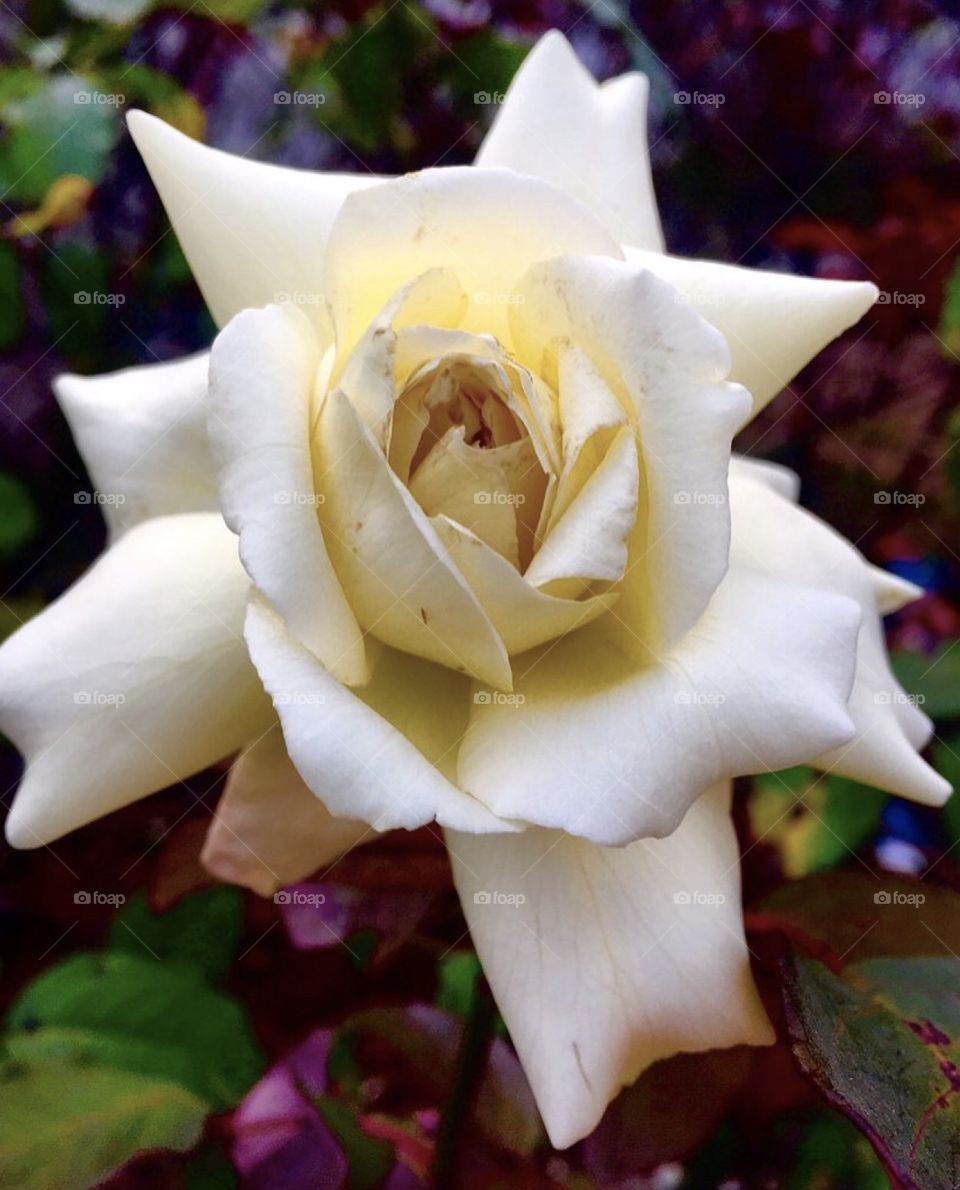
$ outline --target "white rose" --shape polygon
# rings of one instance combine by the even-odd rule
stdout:
[[[885,654],[878,616],[917,595],[914,588],[869,566],[851,546],[797,506],[787,472],[730,458],[730,437],[830,339],[857,320],[877,297],[873,285],[813,280],[665,256],[644,145],[646,80],[633,74],[598,88],[557,33],[530,53],[473,168],[436,169],[394,180],[294,172],[220,154],[137,112],[130,124],[221,332],[208,358],[58,383],[58,395],[99,490],[125,496],[106,508],[113,545],[72,589],[0,649],[1,722],[29,762],[7,829],[15,846],[36,846],[241,749],[206,847],[212,871],[264,892],[299,878],[376,830],[442,824],[472,935],[556,1146],[590,1133],[613,1094],[652,1062],[672,1053],[771,1040],[751,979],[739,906],[737,842],[728,816],[730,778],[808,761],[933,805],[949,791],[917,754],[930,725],[897,691]],[[77,701],[75,691],[95,689],[123,698]]]

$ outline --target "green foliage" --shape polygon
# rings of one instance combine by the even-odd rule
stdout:
[[[809,1190],[812,1186],[822,1190],[889,1190],[890,1183],[870,1143],[850,1122],[840,1115],[829,1111],[820,1111],[807,1120],[795,1152],[795,1163],[784,1190]]]
[[[85,1187],[116,1169],[140,1149],[162,1147],[185,1151],[195,1144],[207,1114],[232,1108],[262,1073],[263,1061],[242,1004],[210,984],[225,974],[234,955],[242,926],[242,897],[237,889],[218,888],[188,897],[162,917],[151,913],[143,897],[136,897],[113,919],[109,950],[101,953],[77,953],[41,974],[14,1000],[5,1020],[4,1061],[0,1069],[0,1184],[38,1188]],[[83,1159],[66,1170],[74,1136],[86,1146]],[[6,1112],[7,1099],[21,1106]],[[23,1123],[36,1113],[28,1130]]]
[[[110,945],[113,950],[129,952],[140,959],[148,953],[165,962],[172,961],[195,968],[214,981],[226,976],[243,928],[243,896],[238,888],[221,886],[193,894],[159,916],[150,910],[144,893],[132,898],[116,915],[111,923]]]
[[[852,965],[838,976],[818,961],[798,956],[793,962],[785,988],[792,1015],[795,1050],[803,1066],[833,1102],[876,1137],[890,1165],[899,1170],[905,1183],[931,1190],[954,1190],[960,1170],[956,1139],[960,1132],[960,1001],[956,998],[960,979],[960,961],[954,957],[874,958]]]
[[[34,501],[29,490],[23,482],[14,475],[5,471],[0,471],[0,540],[0,559],[13,555],[33,539],[39,527],[39,519]]]
[[[80,1056],[86,1061],[177,1082],[205,1101],[212,1110],[223,1110],[235,1104],[260,1073],[262,1061],[240,1004],[206,985],[200,972],[179,964],[158,962],[145,951],[142,959],[124,952],[77,954],[43,974],[22,993],[9,1012],[7,1043],[11,1053],[21,1060],[57,1056]]]
[[[958,258],[944,285],[943,300],[937,334],[947,358],[954,358],[960,354],[960,258]]]
[[[923,710],[934,719],[948,719],[960,717],[960,639],[944,641],[931,655],[902,651],[894,654],[892,658],[893,669],[898,679],[907,691],[916,696]]]
[[[0,1071],[0,1185],[27,1190],[86,1190],[126,1163],[138,1151],[155,1148],[188,1151],[199,1139],[208,1105],[176,1083],[74,1060],[9,1063]]]
[[[320,1096],[316,1102],[316,1106],[347,1154],[349,1165],[347,1190],[373,1190],[389,1172],[393,1163],[393,1149],[387,1141],[374,1138],[363,1131],[353,1110],[346,1104],[330,1096]]]
[[[797,877],[837,866],[871,840],[877,831],[887,797],[882,792],[848,779],[819,774],[804,765],[777,773],[764,774],[756,778],[749,802],[750,823],[753,834],[779,849],[785,875]]]
[[[25,316],[21,286],[21,273],[19,261],[15,250],[11,244],[0,242],[0,291],[3,295],[3,300],[0,304],[0,351],[9,349],[20,339],[24,328]]]
[[[120,132],[119,108],[94,87],[73,75],[63,74],[47,77],[17,69],[0,80],[0,116],[6,132],[0,143],[0,188],[7,202],[38,204],[56,179],[65,174],[76,174],[93,183],[99,182]]]
[[[438,987],[436,997],[437,1006],[447,1011],[463,1016],[469,1016],[475,1005],[478,988],[478,982],[482,975],[482,970],[479,960],[473,951],[463,951],[450,954],[441,959],[438,965]]]

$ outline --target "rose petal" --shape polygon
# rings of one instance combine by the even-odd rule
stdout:
[[[722,785],[700,798],[673,835],[661,840],[642,840],[620,849],[603,848],[556,832],[532,829],[518,835],[492,838],[447,831],[456,884],[478,954],[535,1095],[553,1146],[563,1149],[593,1131],[613,1095],[654,1062],[674,1054],[747,1044],[766,1045],[775,1040],[752,981],[741,919],[738,846],[729,813],[729,789]],[[498,901],[497,897],[525,898],[522,902]]]
[[[217,324],[223,326],[240,310],[283,300],[281,294],[301,305],[311,317],[322,318],[323,260],[328,234],[346,195],[380,181],[375,175],[304,171],[260,163],[204,146],[143,111],[131,111],[127,117],[129,129],[156,186],[184,252]]]
[[[129,368],[100,376],[59,375],[53,388],[98,492],[112,498],[101,506],[112,536],[150,517],[182,512],[215,510],[218,506],[218,492],[206,434],[206,398],[210,355],[202,353],[177,362]]]
[[[856,676],[848,708],[858,732],[852,742],[818,757],[817,766],[926,804],[941,805],[951,793],[951,785],[922,760],[915,750],[928,740],[933,728],[927,716],[906,696],[889,667],[877,605],[875,574],[855,548],[825,524],[737,467],[732,467],[730,485],[733,521],[732,558],[735,564],[750,565],[774,575],[855,599],[862,609],[863,623],[855,646]]]
[[[248,611],[246,634],[251,656],[279,714],[289,754],[302,779],[333,815],[359,819],[382,831],[395,828],[411,829],[432,821],[470,831],[509,831],[517,828],[502,822],[448,780],[466,719],[469,685],[459,674],[388,649],[383,651],[369,685],[356,694],[339,683],[285,630],[281,619],[256,595]]]
[[[587,355],[574,343],[558,351],[557,392],[562,432],[562,448],[563,466],[547,532],[567,509],[602,462],[619,430],[627,423],[626,413]]]
[[[636,522],[639,476],[637,447],[632,427],[623,427],[605,457],[568,508],[553,526],[525,573],[526,580],[535,586],[545,588],[551,583],[550,592],[571,597],[580,594],[591,581],[615,582],[624,576],[628,555],[627,544]]]
[[[448,321],[454,326],[463,314],[467,300],[452,270],[430,269],[405,285],[390,298],[361,337],[352,353],[346,360],[338,382],[356,410],[382,446],[386,445],[390,417],[398,396],[396,364],[398,335],[403,329],[425,323],[433,327],[443,327]]]
[[[370,676],[362,634],[329,558],[318,513],[319,503],[311,456],[311,408],[320,362],[321,345],[305,314],[291,305],[242,312],[216,339],[211,357],[210,436],[220,473],[220,495],[225,520],[240,537],[240,556],[251,578],[283,616],[291,630],[342,682],[360,685]]]
[[[605,617],[515,664],[514,697],[472,706],[470,726],[460,751],[458,784],[500,815],[565,831],[616,847],[640,837],[669,835],[705,787],[733,776],[788,767],[850,740],[854,730],[845,705],[853,681],[855,643],[860,621],[859,605],[844,596],[808,589],[740,567],[731,569],[698,625],[668,653],[658,658],[648,653],[623,617],[624,597]]]
[[[622,262],[598,258],[565,258],[532,268],[519,290],[523,302],[513,307],[513,337],[523,363],[539,374],[549,374],[556,351],[571,340],[587,353],[596,369],[638,425],[642,482],[641,513],[630,558],[646,581],[635,581],[636,605],[621,611],[636,632],[644,632],[658,651],[670,646],[699,619],[727,568],[729,531],[726,485],[731,435],[749,408],[749,396],[739,386],[721,383],[730,363],[722,336],[678,300],[676,291],[647,271]]]
[[[814,278],[627,249],[628,259],[660,276],[678,289],[687,302],[725,335],[731,351],[730,379],[744,385],[753,397],[753,408],[746,421],[758,412],[792,380],[794,376],[832,340],[860,320],[877,299],[878,291],[873,283]]]
[[[234,763],[207,834],[201,858],[206,869],[220,880],[242,885],[265,897],[283,886],[300,881],[354,847],[376,837],[369,825],[350,819],[333,817],[306,785],[290,761],[279,725],[245,750]]]
[[[765,484],[784,498],[793,502],[799,500],[800,486],[800,477],[788,467],[765,460],[746,456],[734,455],[731,460],[731,472],[735,469],[740,473],[749,476]]]
[[[583,202],[619,241],[662,252],[663,242],[651,176],[647,142],[647,105],[649,86],[646,76],[633,72],[598,85],[577,57],[564,35],[551,30],[534,46],[516,75],[477,156],[477,166],[505,166],[520,173],[539,177]]]
[[[62,597],[9,638],[0,649],[0,725],[26,756],[27,770],[6,825],[12,845],[32,848],[205,768],[261,733],[270,721],[270,712],[242,639],[243,612],[249,581],[236,559],[236,541],[217,514],[198,513],[152,519],[130,530]]]
[[[494,625],[510,654],[523,652],[593,621],[616,602],[616,593],[578,600],[554,597],[535,588],[505,559],[467,529],[445,517],[434,517],[432,523],[451,556]]]
[[[461,322],[465,330],[491,333],[502,339],[508,330],[507,314],[516,284],[531,265],[569,251],[621,257],[620,247],[581,204],[539,180],[507,171],[453,166],[403,176],[349,197],[331,230],[324,272],[337,334],[338,354],[350,350],[393,293],[417,276],[435,267],[452,269],[470,300]]]
[[[319,419],[317,478],[325,498],[321,512],[331,556],[357,618],[366,631],[389,645],[465,672],[501,688],[509,688],[511,677],[506,650],[485,613],[449,558],[428,519],[391,469],[372,435],[340,390],[333,390],[324,401]]]

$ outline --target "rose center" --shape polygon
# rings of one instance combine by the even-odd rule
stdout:
[[[447,517],[473,532],[522,571],[533,555],[536,531],[547,482],[528,428],[524,399],[508,371],[498,361],[462,355],[449,355],[421,366],[409,376],[394,409],[389,448],[390,464],[428,515]]]

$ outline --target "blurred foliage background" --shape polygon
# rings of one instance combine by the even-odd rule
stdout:
[[[817,275],[872,278],[886,296],[865,321],[825,351],[745,434],[741,449],[794,466],[803,479],[803,499],[875,560],[920,583],[930,593],[888,624],[898,673],[938,722],[932,758],[954,782],[960,775],[960,411],[960,26],[947,2],[876,0],[572,2],[565,0],[346,0],[308,5],[279,0],[0,0],[0,621],[6,633],[65,589],[104,546],[99,508],[76,499],[91,486],[49,388],[58,371],[95,372],[175,357],[208,344],[214,329],[122,121],[125,107],[142,106],[191,135],[233,152],[301,167],[387,172],[470,161],[513,73],[538,33],[559,26],[599,78],[638,66],[652,76],[651,151],[671,251]],[[67,1187],[471,1187],[954,1187],[959,1183],[960,810],[927,811],[838,779],[794,770],[741,784],[737,798],[751,951],[780,1042],[773,1050],[703,1055],[660,1063],[614,1103],[595,1135],[562,1156],[551,1152],[464,933],[444,853],[430,832],[387,837],[338,865],[322,918],[207,883],[196,857],[223,773],[210,771],[33,854],[0,853],[3,1041],[0,1069],[0,1186],[55,1190]],[[9,747],[0,756],[5,804],[16,787],[19,759]],[[107,903],[77,904],[77,890],[112,887]],[[679,91],[723,97],[713,104],[678,103]],[[909,493],[909,502],[877,503],[881,491]]]

